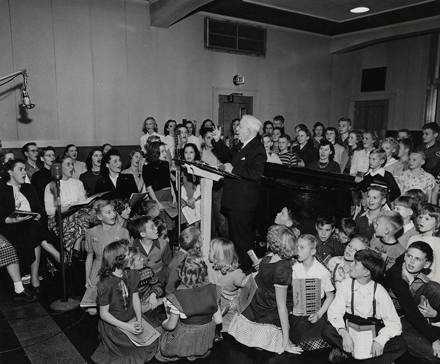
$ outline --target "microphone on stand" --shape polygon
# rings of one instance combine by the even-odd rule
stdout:
[[[51,174],[52,180],[56,181],[56,194],[57,216],[59,231],[60,257],[61,255],[61,269],[62,281],[63,297],[60,299],[53,302],[50,306],[52,310],[61,312],[70,311],[75,309],[80,306],[80,302],[76,300],[67,297],[66,276],[65,270],[64,237],[62,219],[61,203],[60,190],[60,181],[63,177],[62,169],[62,165],[59,163],[54,163],[51,167]]]
[[[62,171],[62,165],[59,163],[53,163],[51,167],[51,175],[52,179],[57,181],[61,180],[63,176]]]

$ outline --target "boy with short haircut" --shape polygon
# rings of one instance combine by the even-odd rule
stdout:
[[[367,193],[366,206],[367,210],[363,213],[356,216],[355,221],[358,228],[358,234],[366,237],[370,241],[374,234],[374,229],[373,222],[382,209],[386,206],[387,198],[387,191],[385,188],[374,185],[368,188]]]
[[[278,156],[281,161],[282,165],[292,166],[296,166],[298,163],[298,159],[297,161],[296,155],[289,151],[291,144],[291,138],[286,133],[278,138],[278,147],[279,149]]]
[[[324,263],[332,257],[342,255],[344,251],[344,247],[342,243],[336,238],[332,239],[332,236],[335,231],[335,217],[331,215],[326,214],[318,215],[317,221],[315,226],[317,233],[316,237],[317,241],[316,253],[316,257],[319,261]]]
[[[337,222],[335,226],[335,234],[333,234],[334,237],[338,239],[341,244],[345,245],[356,235],[357,231],[357,227],[356,223],[352,218],[348,218],[344,217]]]
[[[402,326],[391,299],[384,287],[375,282],[383,273],[384,263],[380,255],[372,250],[365,249],[356,252],[354,261],[349,272],[351,279],[347,279],[342,282],[336,293],[336,297],[330,306],[328,312],[328,322],[322,332],[323,338],[334,348],[330,354],[329,361],[334,362],[347,358],[353,354],[355,344],[345,325],[345,321],[356,322],[363,325],[370,324],[376,325],[376,334],[371,347],[372,358],[368,359],[367,363],[391,363],[405,353],[407,349],[405,342],[401,336]]]
[[[438,124],[434,122],[430,122],[423,125],[422,129],[423,131],[423,144],[415,148],[415,151],[423,151],[426,156],[426,162],[423,167],[424,170],[430,174],[435,177],[440,173],[440,144],[437,140],[440,130]]]
[[[435,178],[428,172],[423,170],[422,168],[426,163],[426,156],[425,152],[418,150],[420,151],[414,151],[410,154],[409,159],[409,169],[401,173],[396,179],[399,186],[402,194],[406,193],[406,191],[413,189],[419,189],[424,192],[427,196],[428,202],[436,204],[438,202],[432,200],[433,191],[435,186]]]
[[[292,279],[311,278],[316,278],[320,279],[321,283],[320,299],[323,300],[321,307],[316,313],[309,316],[303,316],[304,311],[294,308],[292,313],[289,317],[290,328],[289,332],[289,336],[292,343],[305,345],[306,342],[315,341],[322,338],[320,334],[327,320],[326,313],[335,295],[334,293],[335,289],[331,281],[331,277],[330,273],[325,266],[315,259],[316,249],[318,243],[316,238],[309,234],[303,234],[298,238],[297,247],[297,261],[293,266]]]
[[[361,191],[365,193],[371,184],[381,184],[386,185],[389,192],[390,201],[394,201],[401,193],[398,185],[392,174],[383,168],[387,160],[387,156],[385,151],[382,148],[371,150],[369,157],[369,165],[370,169],[364,176],[363,180],[359,182],[358,187]]]
[[[404,249],[406,249],[408,245],[408,240],[413,236],[418,234],[415,226],[413,221],[416,215],[417,209],[417,202],[409,196],[399,196],[393,203],[393,211],[397,212],[402,216],[403,220],[403,228],[396,234],[396,238],[397,238]]]
[[[344,147],[344,149],[348,149],[348,140],[349,134],[351,130],[351,119],[347,118],[340,118],[338,122],[338,126],[339,136],[336,140],[336,143]]]
[[[370,242],[370,248],[378,252],[382,257],[385,262],[387,270],[393,266],[397,258],[405,252],[405,250],[396,238],[395,236],[397,232],[401,230],[403,226],[403,218],[398,212],[392,211],[381,211],[373,224],[375,232],[375,237]]]
[[[134,239],[132,246],[134,248],[138,248],[145,262],[145,265],[151,268],[161,282],[165,282],[168,265],[172,258],[169,244],[165,239],[158,237],[157,228],[152,218],[151,217],[143,216],[133,221],[130,225],[129,230]]]
[[[389,290],[391,296],[395,302],[396,309],[400,315],[404,315],[402,322],[403,331],[402,335],[408,346],[409,353],[419,358],[423,361],[434,363],[440,361],[440,327],[431,325],[430,320],[439,321],[438,313],[440,312],[440,284],[430,281],[425,274],[432,264],[433,258],[433,250],[427,243],[420,241],[416,241],[409,246],[405,254],[398,258],[397,262],[387,273],[384,279],[384,283]],[[430,317],[427,321],[426,317]]]
[[[284,134],[284,122],[285,120],[283,116],[281,115],[276,115],[273,119],[273,124],[274,128],[276,127],[280,128],[283,134]]]

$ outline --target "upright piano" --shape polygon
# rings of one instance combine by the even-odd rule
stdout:
[[[260,204],[260,213],[258,217],[258,226],[263,230],[273,223],[276,214],[285,206],[291,206],[298,220],[315,220],[320,213],[329,213],[333,215],[338,219],[350,216],[351,211],[352,191],[357,187],[353,176],[312,170],[305,168],[291,167],[283,165],[271,163],[265,163],[265,167],[263,177],[261,181]]]

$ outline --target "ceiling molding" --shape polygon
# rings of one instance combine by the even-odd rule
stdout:
[[[184,0],[186,1],[178,0],[159,0],[150,3],[150,25],[153,26],[163,28],[167,28],[185,17],[190,13],[199,8],[211,2],[213,0]]]
[[[365,30],[341,35],[333,36],[331,39],[330,53],[334,54],[340,54],[371,45],[391,40],[399,39],[407,37],[439,32],[440,32],[440,15],[437,16],[408,22],[395,25]]]

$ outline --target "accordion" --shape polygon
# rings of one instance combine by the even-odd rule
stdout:
[[[292,280],[293,296],[293,307],[303,311],[303,316],[308,316],[317,312],[321,307],[321,280],[318,278],[295,278]]]

